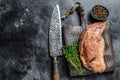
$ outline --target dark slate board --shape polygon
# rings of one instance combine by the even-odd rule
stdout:
[[[115,71],[114,70],[115,66],[114,57],[114,53],[112,45],[111,30],[109,26],[109,21],[106,21],[106,26],[103,33],[103,37],[105,41],[105,49],[104,58],[106,66],[106,68],[105,72]],[[74,43],[78,43],[78,41],[83,30],[84,29],[80,26],[64,26],[63,29],[63,33],[65,45],[68,45]],[[81,74],[77,74],[79,73],[72,67],[70,63],[68,63],[70,76],[77,76]],[[93,74],[93,72],[88,70],[82,66],[82,75],[86,75]]]

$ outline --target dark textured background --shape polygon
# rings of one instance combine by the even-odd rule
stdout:
[[[56,4],[59,3],[61,12],[61,16],[62,15],[67,11],[65,10],[69,9],[75,2],[80,1],[84,7],[85,10],[88,18],[88,23],[89,25],[91,20],[89,17],[89,13],[91,9],[94,5],[99,4],[103,5],[109,9],[110,13],[109,19],[110,21],[110,25],[112,32],[113,45],[115,54],[115,59],[116,67],[114,72],[112,73],[97,74],[88,76],[78,77],[70,77],[69,74],[68,67],[66,61],[63,57],[59,57],[59,68],[60,72],[61,80],[120,80],[120,28],[120,8],[120,1],[118,0],[58,0],[60,1],[52,0],[0,0],[0,80],[51,80],[51,61],[52,61],[48,53],[48,34],[49,20],[50,20],[53,9]],[[73,26],[79,25],[79,20],[78,16],[75,11],[73,14],[69,16],[66,20],[62,22],[62,25],[75,25]]]

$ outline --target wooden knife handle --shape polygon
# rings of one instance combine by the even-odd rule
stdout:
[[[56,58],[54,58],[53,65],[54,63],[54,67],[53,71],[54,69],[53,74],[53,80],[60,80],[60,75],[58,69],[58,62]]]

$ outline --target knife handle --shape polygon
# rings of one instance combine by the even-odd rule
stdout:
[[[60,75],[58,69],[58,62],[56,58],[54,58],[53,65],[54,63],[54,67],[53,71],[54,69],[53,74],[53,80],[60,80]]]

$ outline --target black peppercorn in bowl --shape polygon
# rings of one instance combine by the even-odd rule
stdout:
[[[92,17],[97,20],[107,20],[108,16],[109,16],[109,12],[108,9],[101,5],[95,5],[92,9],[90,14],[91,14]]]

